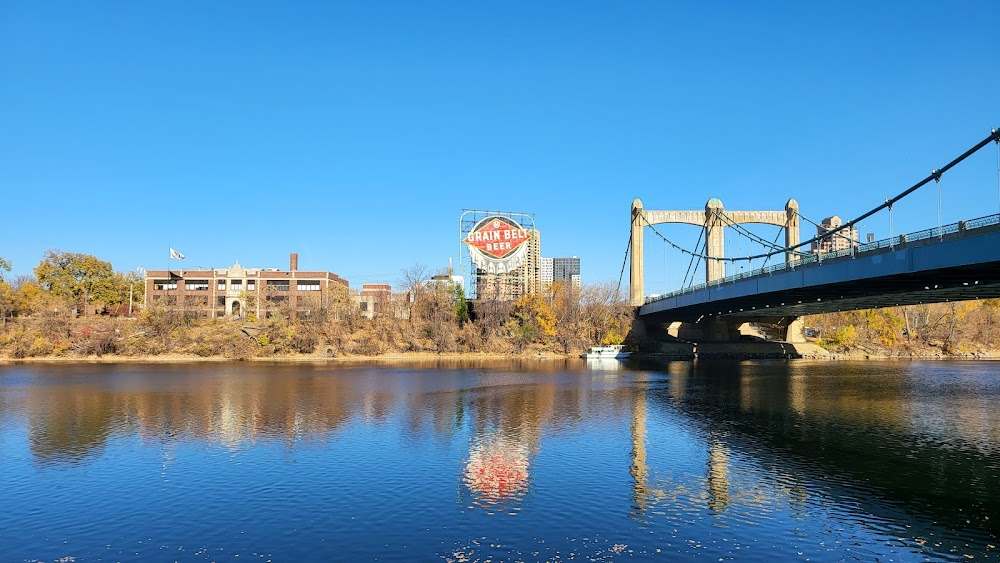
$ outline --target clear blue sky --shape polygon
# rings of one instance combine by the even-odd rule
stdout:
[[[419,262],[437,270],[459,255],[458,222],[463,207],[533,212],[546,256],[581,256],[584,282],[617,281],[627,240],[630,202],[639,196],[648,209],[701,209],[709,197],[720,197],[728,209],[781,209],[788,197],[798,198],[803,214],[816,220],[834,214],[850,219],[916,182],[1000,127],[1000,2],[606,2],[49,2],[9,0],[0,4],[0,255],[13,261],[14,274],[30,273],[48,247],[94,254],[121,270],[166,268],[168,243],[188,256],[185,266],[287,267],[288,252],[298,251],[302,269],[332,270],[352,282],[397,281],[400,269]],[[945,223],[999,211],[996,147],[989,147],[943,179],[942,218]],[[896,207],[896,234],[937,225],[937,196],[932,186]],[[669,253],[647,233],[647,292],[679,284],[682,257]],[[693,246],[696,228],[672,225],[663,231]],[[888,217],[870,220],[861,231],[888,237]],[[760,226],[760,235],[773,238],[778,230]]]

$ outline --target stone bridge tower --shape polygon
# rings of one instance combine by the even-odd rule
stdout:
[[[729,223],[742,224],[752,223],[774,225],[784,228],[786,247],[797,246],[800,240],[798,205],[794,199],[789,199],[783,211],[725,211],[721,199],[711,198],[707,203],[704,211],[670,211],[644,210],[641,200],[634,199],[631,210],[630,304],[634,306],[641,306],[645,302],[643,251],[643,227],[666,223],[680,223],[701,226],[705,229],[706,255],[710,258],[724,258],[724,229]],[[710,259],[706,263],[706,281],[710,282],[724,278],[724,262]],[[787,252],[786,261],[794,260],[795,253]]]

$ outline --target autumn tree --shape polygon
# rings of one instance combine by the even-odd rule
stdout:
[[[56,296],[71,298],[79,310],[86,311],[92,302],[113,303],[118,300],[113,268],[110,262],[103,261],[91,255],[49,249],[40,264],[33,270],[40,285]]]
[[[586,285],[581,288],[581,322],[583,329],[591,343],[609,344],[622,344],[629,333],[634,315],[631,307],[623,298],[618,287],[611,283]]]
[[[572,349],[582,348],[582,340],[580,335],[581,323],[580,289],[572,284],[564,281],[558,281],[551,284],[548,294],[548,299],[556,320],[556,332],[555,339],[561,347],[563,353],[567,353]]]
[[[12,313],[13,301],[13,291],[5,279],[4,272],[9,272],[11,268],[10,262],[0,256],[0,321],[5,325],[8,316]]]
[[[556,335],[556,320],[551,308],[539,294],[528,294],[523,296],[515,302],[512,308],[508,325],[513,333],[517,343],[523,346],[532,343],[543,343]]]

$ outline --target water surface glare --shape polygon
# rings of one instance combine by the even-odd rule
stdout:
[[[413,366],[224,364],[158,365],[0,365],[0,561],[280,561],[373,560],[512,561],[741,560],[861,561],[996,560],[1000,552],[1000,367],[989,362],[636,362],[601,366],[574,360],[542,362],[439,362]]]

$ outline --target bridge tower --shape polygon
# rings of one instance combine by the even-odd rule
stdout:
[[[643,305],[645,300],[643,250],[643,227],[666,223],[690,224],[703,227],[706,244],[706,282],[724,279],[724,262],[711,258],[724,258],[724,228],[730,224],[745,224],[752,223],[774,225],[784,228],[786,247],[797,246],[800,241],[800,227],[797,201],[789,199],[783,211],[725,211],[721,199],[711,198],[707,203],[704,211],[672,211],[644,210],[641,200],[637,198],[632,203],[631,214],[630,304],[637,307]],[[787,252],[785,258],[788,262],[794,259],[794,252]]]

